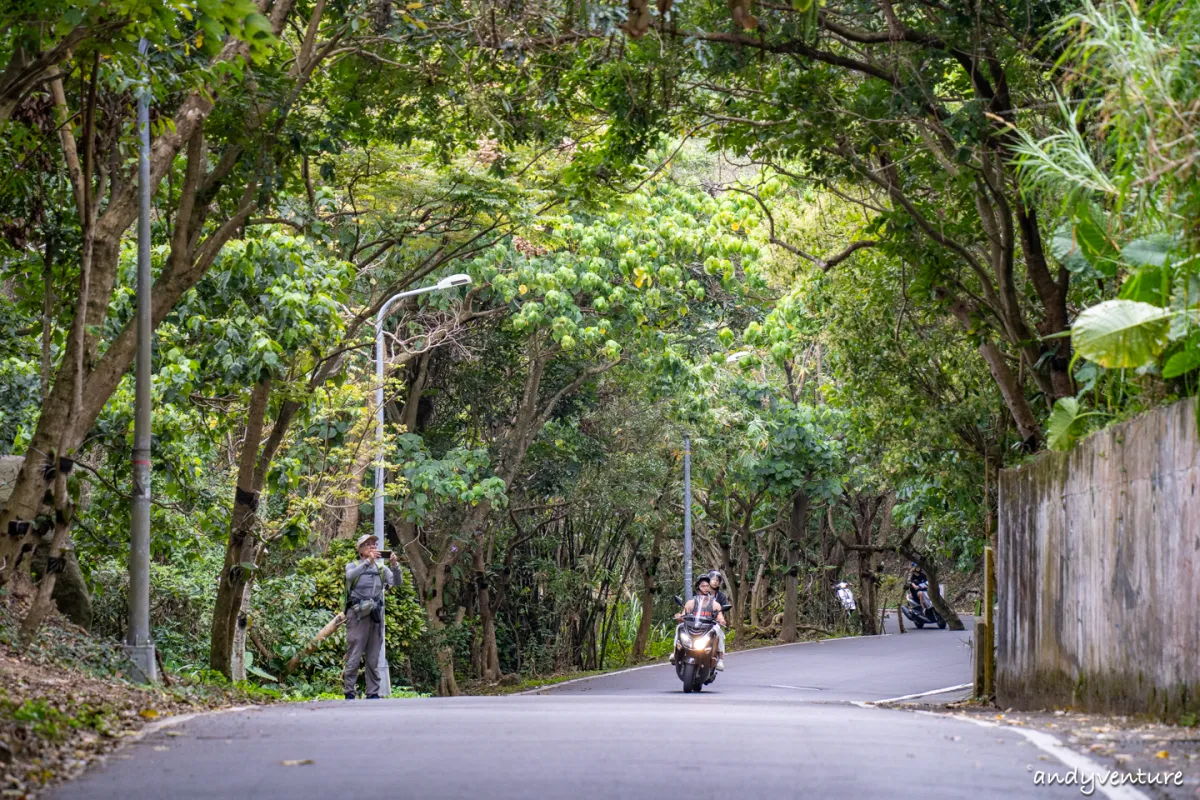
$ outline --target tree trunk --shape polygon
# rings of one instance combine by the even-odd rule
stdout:
[[[245,650],[250,621],[249,616],[251,594],[253,582],[252,574],[245,583],[242,593],[236,628],[234,634],[231,658],[230,680],[237,682],[247,680]]]
[[[785,582],[785,599],[783,616],[780,634],[780,642],[794,642],[797,636],[798,614],[798,589],[799,551],[807,525],[809,506],[809,497],[802,491],[797,491],[792,498],[788,532],[787,546],[788,558]]]
[[[239,460],[239,471],[236,485],[230,534],[218,587],[211,628],[210,653],[210,667],[230,679],[235,657],[237,628],[244,594],[251,576],[247,573],[257,567],[258,543],[254,536],[259,498],[255,476],[265,416],[270,393],[270,379],[258,383],[252,392],[247,417],[247,429]]]
[[[641,563],[642,583],[641,601],[642,613],[632,650],[632,661],[638,661],[645,657],[650,635],[652,630],[655,599],[658,590],[657,573],[665,531],[661,526],[654,531],[649,557]]]
[[[429,620],[430,628],[434,633],[437,640],[436,649],[436,654],[440,675],[437,695],[445,697],[458,696],[460,692],[457,684],[454,669],[454,653],[451,647],[442,642],[445,625],[438,615],[442,612],[442,604],[439,602],[426,604],[426,610]]]
[[[92,606],[90,593],[81,571],[70,534],[68,534],[61,556],[64,561],[63,571],[59,573],[53,589],[52,598],[57,609],[73,623],[84,628],[90,628],[92,616]],[[34,552],[33,569],[42,575],[46,574],[46,567],[50,546],[38,546]]]
[[[750,623],[753,628],[758,629],[762,627],[761,612],[765,605],[767,584],[765,578],[765,572],[766,562],[761,560],[757,568],[750,599]]]
[[[486,682],[495,682],[499,680],[500,674],[495,627],[495,614],[494,599],[487,578],[483,542],[474,551],[475,577],[480,619],[481,637],[478,671],[479,677]]]
[[[345,623],[345,613],[339,613],[321,629],[305,647],[288,661],[284,668],[284,674],[290,674],[298,667],[302,659],[314,652],[321,644],[325,640]]]
[[[1024,388],[1009,366],[1000,348],[984,334],[979,341],[978,350],[987,365],[992,376],[1027,448],[1035,451],[1040,445],[1042,437],[1042,430],[1024,394]],[[954,298],[950,304],[951,312],[965,330],[971,331],[976,327],[966,302],[959,298]]]
[[[860,551],[858,555],[859,569],[859,616],[862,621],[863,635],[877,635],[876,622],[876,577],[874,571],[874,554]]]
[[[429,629],[433,633],[440,676],[437,694],[441,696],[458,696],[459,692],[454,671],[454,655],[452,647],[444,641],[445,621],[443,617],[445,609],[444,594],[445,577],[447,571],[442,564],[435,562],[429,570],[430,574],[421,571],[423,577],[428,574],[429,582],[423,593],[422,604],[425,608]],[[406,553],[420,549],[413,536],[412,540],[406,539]],[[414,569],[414,580],[417,580],[416,575],[417,570]]]
[[[63,550],[68,538],[73,507],[67,495],[68,491],[66,476],[62,470],[57,470],[54,481],[55,493],[55,521],[54,532],[45,574],[41,577],[33,603],[22,624],[19,633],[19,640],[22,647],[28,647],[45,617],[49,613],[52,603],[52,596],[57,577],[64,567]]]
[[[795,642],[797,634],[798,614],[798,576],[799,564],[798,545],[789,539],[787,546],[788,555],[787,570],[784,583],[785,596],[784,601],[784,608],[779,637],[780,641],[786,643]]]

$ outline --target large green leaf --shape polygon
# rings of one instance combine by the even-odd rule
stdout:
[[[1171,311],[1145,303],[1127,300],[1110,300],[1087,309],[1079,315],[1072,327],[1072,341],[1078,354],[1107,368],[1139,367],[1155,359],[1167,345]]]
[[[1175,242],[1174,236],[1159,234],[1153,234],[1130,241],[1121,249],[1121,257],[1126,264],[1137,267],[1143,267],[1148,266],[1161,267],[1165,265]]]
[[[1070,449],[1078,432],[1079,422],[1087,415],[1082,413],[1078,400],[1072,397],[1064,397],[1057,401],[1047,423],[1047,445],[1050,449],[1062,451]]]
[[[1081,201],[1076,207],[1073,222],[1073,238],[1082,255],[1092,267],[1106,276],[1111,277],[1115,274],[1120,261],[1120,254],[1115,244],[1109,236],[1105,226],[1102,222],[1103,213],[1086,201]]]
[[[1091,278],[1096,276],[1096,272],[1091,267],[1075,240],[1072,226],[1068,223],[1064,223],[1053,233],[1050,244],[1050,249],[1052,254],[1062,266],[1075,275]]]
[[[1162,377],[1168,379],[1177,377],[1200,367],[1200,346],[1195,342],[1189,342],[1185,348],[1171,356],[1163,366]]]
[[[1148,266],[1135,271],[1124,283],[1118,295],[1122,299],[1136,301],[1150,304],[1160,308],[1169,305],[1171,293],[1171,269],[1167,267]]]

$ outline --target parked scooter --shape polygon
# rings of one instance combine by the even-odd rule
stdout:
[[[852,626],[856,613],[856,603],[852,589],[847,582],[842,581],[834,584],[834,591],[844,611],[847,624]]]
[[[700,692],[704,686],[712,683],[717,676],[716,666],[718,659],[718,641],[715,620],[711,617],[703,617],[693,614],[685,614],[678,625],[673,662],[685,693]],[[677,595],[674,600],[681,606],[685,605],[683,599]],[[728,612],[733,606],[724,605],[721,611]]]
[[[927,582],[920,582],[917,587],[917,592],[920,602],[914,600],[912,591],[906,592],[906,602],[902,608],[902,612],[918,629],[922,628],[927,624],[936,625],[940,629],[946,629],[947,623],[935,610],[929,598]]]

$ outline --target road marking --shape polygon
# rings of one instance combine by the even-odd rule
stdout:
[[[1081,779],[1087,776],[1092,776],[1095,788],[1111,800],[1150,800],[1147,795],[1130,785],[1124,784],[1113,786],[1101,781],[1112,775],[1117,774],[1116,770],[1107,769],[1100,764],[1062,744],[1055,736],[1039,731],[1029,730],[1016,726],[1003,726],[991,721],[979,719],[963,714],[945,714],[915,709],[915,713],[963,720],[984,727],[999,728],[1019,734],[1039,748],[1048,753],[1070,768],[1079,772]]]
[[[511,693],[507,696],[518,696],[548,692],[562,686],[597,679],[603,678],[656,667],[672,666],[666,663],[655,663],[646,665],[635,667],[578,678],[545,685],[524,691]]]
[[[656,667],[673,666],[668,663],[655,663],[573,679],[518,692],[514,692],[504,696],[519,696],[549,692],[559,687],[571,684],[603,678]],[[829,642],[861,638],[882,638],[897,635],[886,633],[871,637],[860,637],[851,635],[817,640],[787,643],[727,652],[725,658],[729,658],[735,655],[803,645],[814,645]]]
[[[891,698],[873,701],[869,701],[868,705],[872,705],[892,703],[940,694],[964,689],[973,687],[973,683],[967,683],[959,685]]]
[[[821,687],[785,685],[771,684],[773,685],[768,685],[768,688],[775,688],[806,691],[822,691]]]

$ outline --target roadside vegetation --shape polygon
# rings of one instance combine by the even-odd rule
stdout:
[[[1143,409],[1196,393],[1200,362],[1196,221],[1197,3],[996,2],[978,6],[844,2],[555,5],[501,9],[478,3],[130,0],[100,5],[64,0],[0,11],[0,456],[0,574],[6,645],[28,658],[78,624],[110,644],[124,637],[132,438],[137,94],[151,92],[154,300],[152,626],[166,673],[182,685],[216,685],[280,700],[337,696],[344,634],[307,647],[339,610],[342,569],[370,520],[374,464],[386,464],[388,545],[402,555],[408,582],[388,603],[387,649],[394,685],[430,695],[522,685],[667,657],[681,578],[683,443],[690,437],[696,569],[720,568],[732,605],[730,642],[743,646],[845,632],[873,635],[901,599],[909,561],[924,568],[944,617],[972,608],[984,548],[994,535],[997,472]],[[374,316],[389,296],[465,272],[471,285],[402,302],[386,324],[385,448],[374,444]],[[3,713],[33,730],[60,722],[13,697]],[[841,579],[853,584],[859,613],[847,621],[831,587]]]

